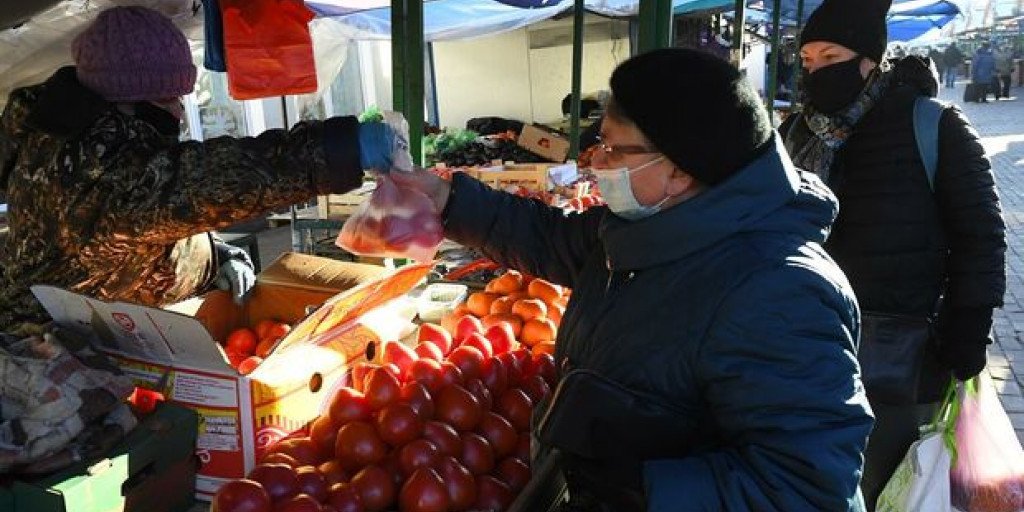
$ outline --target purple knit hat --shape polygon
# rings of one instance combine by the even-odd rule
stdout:
[[[100,13],[95,21],[72,42],[72,49],[79,81],[111,102],[167,99],[192,93],[195,84],[197,71],[193,64],[189,44],[180,30],[164,15],[146,7],[133,6],[110,8]]]

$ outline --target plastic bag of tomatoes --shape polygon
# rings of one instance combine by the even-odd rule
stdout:
[[[356,255],[382,257],[409,258],[422,262],[432,261],[443,238],[443,229],[439,213],[431,199],[420,191],[400,185],[386,173],[377,174],[377,187],[371,196],[344,224],[336,242],[339,247]]]

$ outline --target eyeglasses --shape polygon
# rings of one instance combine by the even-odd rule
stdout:
[[[642,145],[612,145],[606,144],[599,136],[597,139],[597,148],[610,158],[623,155],[636,155],[660,153],[656,148]]]

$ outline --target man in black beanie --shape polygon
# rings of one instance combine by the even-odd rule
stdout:
[[[840,200],[840,212],[825,248],[848,276],[863,312],[859,356],[876,423],[868,444],[862,488],[869,509],[873,510],[882,489],[918,434],[918,427],[930,420],[951,376],[965,381],[984,369],[993,309],[1001,305],[1005,289],[1004,256],[1006,245],[1000,207],[990,166],[976,132],[958,108],[933,101],[939,81],[925,59],[915,56],[883,61],[889,0],[825,0],[809,19],[801,36],[804,90],[803,111],[787,119],[779,130],[796,165],[820,176]],[[938,337],[930,340],[933,322]]]
[[[622,63],[611,76],[612,97],[601,125],[601,139],[592,168],[607,204],[576,214],[489,188],[461,172],[448,183],[426,172],[395,177],[423,190],[443,213],[446,237],[481,251],[504,266],[572,288],[573,292],[557,334],[556,360],[564,381],[547,411],[538,435],[546,447],[559,447],[570,496],[569,511],[627,511],[728,510],[739,511],[862,510],[857,489],[864,446],[871,421],[855,362],[856,301],[843,275],[820,248],[838,206],[819,178],[794,168],[769,125],[767,113],[750,84],[724,60],[695,50],[669,49],[641,54]]]

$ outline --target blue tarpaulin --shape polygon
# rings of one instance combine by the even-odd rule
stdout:
[[[907,0],[894,2],[888,14],[887,24],[890,41],[908,41],[916,38],[933,29],[943,27],[961,13],[957,4],[949,0]],[[781,0],[780,11],[783,24],[792,26],[796,23],[798,0]],[[771,19],[774,0],[760,0],[747,4],[753,9],[764,13],[764,19]],[[804,23],[812,12],[821,4],[823,0],[804,0],[803,17]]]

